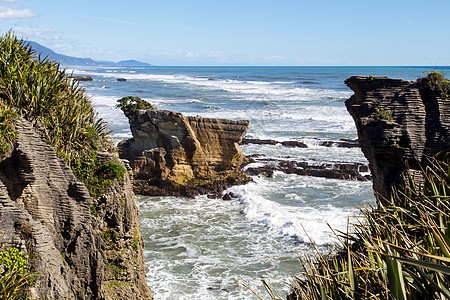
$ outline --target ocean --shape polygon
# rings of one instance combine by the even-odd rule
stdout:
[[[288,292],[291,280],[290,273],[296,274],[302,270],[298,258],[314,254],[313,242],[323,254],[332,253],[334,240],[330,228],[347,232],[347,223],[357,216],[359,207],[375,203],[370,182],[332,179],[302,176],[275,171],[273,177],[255,176],[253,182],[228,189],[239,197],[229,202],[200,195],[194,199],[187,198],[138,196],[141,216],[141,231],[145,242],[144,259],[148,267],[147,279],[156,299],[258,299],[245,284],[265,298],[269,298],[260,280],[264,278],[281,297]],[[79,75],[91,75],[94,81],[80,83],[91,98],[99,115],[109,123],[112,135],[118,141],[132,137],[127,119],[115,105],[117,100],[126,96],[139,96],[159,108],[205,117],[252,120],[246,137],[282,141],[302,141],[309,148],[290,148],[279,145],[261,145],[249,144],[241,146],[245,155],[255,155],[270,160],[300,160],[318,164],[322,162],[367,162],[359,148],[329,147],[321,146],[323,141],[334,142],[344,139],[356,139],[357,135],[353,120],[346,110],[344,102],[354,93],[344,84],[345,79],[353,75],[384,76],[414,80],[432,70],[443,71],[436,67],[135,67],[74,67],[67,71]],[[116,79],[125,78],[125,82]]]

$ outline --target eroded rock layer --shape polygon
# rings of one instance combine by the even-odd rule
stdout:
[[[423,79],[412,81],[382,77],[369,77],[355,76],[346,80],[346,84],[354,91],[354,95],[346,101],[346,107],[354,119],[358,133],[359,143],[363,152],[368,160],[373,179],[374,191],[387,198],[393,186],[403,184],[407,169],[412,170],[413,177],[419,168],[425,166],[428,161],[428,157],[434,155],[448,146],[450,139],[450,101],[430,87],[430,83]]]
[[[17,139],[12,150],[0,164],[0,237],[3,248],[17,247],[24,253],[32,265],[31,269],[38,277],[32,288],[32,297],[42,299],[153,299],[149,288],[146,283],[143,258],[143,241],[140,232],[139,211],[128,174],[125,175],[121,183],[114,182],[98,201],[94,202],[85,186],[73,174],[66,162],[58,157],[52,147],[47,145],[31,124],[23,119],[16,123]],[[103,161],[118,160],[111,154],[105,153],[100,156]]]
[[[249,127],[250,121],[243,120],[237,121],[230,120],[185,116],[180,113],[163,110],[138,110],[126,114],[129,119],[133,138],[122,142],[118,145],[120,157],[129,161],[135,175],[134,187],[136,193],[147,195],[174,195],[193,196],[199,193],[218,193],[232,184],[244,183],[250,180],[240,169],[245,160],[240,147],[239,143]]]

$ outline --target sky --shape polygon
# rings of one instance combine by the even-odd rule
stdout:
[[[72,1],[50,0],[0,0],[0,30],[2,34],[12,29],[20,38],[37,42],[59,53],[72,56],[114,61],[134,59],[161,66],[205,65],[244,66],[274,65],[283,66],[389,66],[393,65],[434,66],[450,66],[450,0],[433,1],[397,0],[357,0],[271,0],[138,0],[119,1],[113,0],[82,0]]]

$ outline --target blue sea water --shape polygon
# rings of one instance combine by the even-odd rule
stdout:
[[[332,251],[333,238],[328,224],[334,229],[346,231],[348,219],[358,214],[358,207],[374,201],[370,183],[310,177],[275,172],[273,178],[258,176],[249,184],[230,188],[239,198],[230,202],[200,196],[194,199],[167,197],[139,197],[141,216],[141,228],[145,243],[144,259],[148,266],[148,281],[156,299],[259,299],[243,283],[247,284],[263,297],[267,297],[259,278],[266,278],[282,296],[289,290],[290,273],[301,272],[298,256],[312,255],[311,239],[325,253]],[[91,98],[100,116],[108,122],[117,141],[131,137],[128,121],[115,106],[117,99],[126,96],[139,96],[159,108],[206,117],[252,120],[247,137],[262,139],[289,140],[303,141],[309,148],[287,148],[280,145],[242,145],[244,155],[261,154],[277,159],[367,163],[359,148],[319,147],[319,140],[333,141],[358,138],[352,118],[345,109],[344,101],[353,94],[343,82],[352,75],[384,76],[414,80],[433,70],[443,71],[437,67],[135,67],[76,67],[71,70],[76,75],[91,75],[95,81],[81,83]],[[116,78],[126,78],[125,82],[118,82]]]

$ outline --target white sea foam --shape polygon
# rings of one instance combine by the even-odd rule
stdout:
[[[330,230],[327,224],[336,229],[341,230],[345,230],[348,218],[354,215],[357,211],[356,207],[351,208],[345,207],[339,207],[332,204],[338,199],[332,202],[327,199],[322,199],[320,204],[311,200],[311,195],[305,194],[302,195],[301,188],[317,190],[324,190],[331,189],[327,192],[331,194],[336,184],[345,184],[345,181],[341,181],[292,175],[287,175],[280,172],[275,172],[274,179],[269,179],[258,176],[254,178],[254,182],[244,186],[235,186],[229,190],[238,195],[240,200],[244,206],[242,214],[252,222],[266,227],[275,234],[287,235],[293,237],[302,242],[309,242],[306,232],[316,244],[326,244],[331,242]],[[280,198],[276,200],[273,195],[276,190],[287,191],[294,188],[297,192],[283,195],[283,197],[295,201],[288,205]],[[328,188],[326,181],[328,181],[330,186]]]
[[[297,271],[296,250],[303,248],[287,238],[272,234],[260,226],[255,228],[239,212],[243,206],[237,201],[229,202],[200,196],[195,199],[168,197],[140,197],[141,230],[146,242],[145,261],[155,261],[148,272],[148,281],[157,299],[248,299],[253,294],[239,283],[245,280],[258,290],[258,277],[263,276],[270,276],[278,288],[288,290],[287,286],[284,282],[287,274],[285,270]],[[281,257],[282,264],[278,261]]]
[[[245,81],[228,79],[224,80],[208,80],[208,78],[188,76],[179,74],[171,75],[133,73],[113,73],[87,72],[91,75],[107,78],[124,78],[128,80],[141,81],[150,81],[182,85],[191,85],[207,89],[218,90],[222,90],[234,93],[239,93],[247,95],[255,95],[247,99],[258,100],[263,100],[269,97],[273,97],[287,101],[321,101],[324,97],[331,100],[336,99],[344,99],[349,97],[352,93],[344,91],[337,91],[325,89],[314,89],[292,86],[284,83],[276,82],[252,81]],[[84,73],[83,71],[77,70],[78,73]]]

